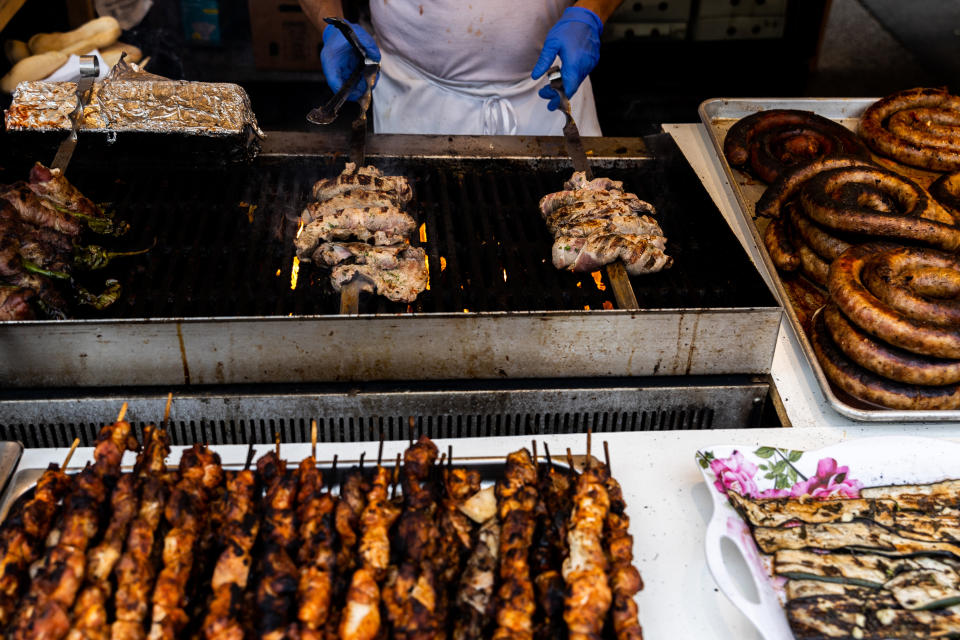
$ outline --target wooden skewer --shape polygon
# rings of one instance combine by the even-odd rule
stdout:
[[[399,478],[399,471],[401,463],[401,455],[398,451],[396,458],[396,463],[393,472],[392,483],[391,500],[396,497],[396,491]]]
[[[364,463],[366,452],[362,452],[360,455],[359,461],[359,465],[360,469],[362,469]]]
[[[588,427],[587,431],[586,454],[586,468],[588,469],[592,467],[591,445],[592,437],[592,428]]]
[[[311,455],[315,464],[316,460],[316,455],[317,433],[317,424],[316,420],[311,420]]]
[[[331,467],[331,476],[330,480],[327,485],[327,494],[330,495],[332,491],[332,486],[336,479],[336,475],[338,459],[338,454],[334,454],[334,455]]]
[[[248,470],[255,455],[254,443],[250,443],[248,446],[248,450],[244,466],[244,470]]]
[[[448,453],[447,460],[448,468],[452,468],[453,460],[453,452],[452,445],[448,445]]]
[[[116,422],[122,421],[125,416],[127,412],[128,406],[128,402],[123,402],[121,408],[117,417]]]
[[[79,438],[75,438],[70,449],[67,454],[62,465],[61,469],[65,471],[75,451],[79,444],[80,440]]]
[[[274,434],[275,446],[275,450],[276,456],[279,461],[280,455],[280,436],[278,431],[275,431]]]
[[[611,471],[610,456],[609,452],[608,441],[604,440],[603,443],[605,462],[607,469],[608,473],[612,472]]]
[[[167,397],[162,425],[162,428],[166,429],[169,419],[172,401],[172,392],[169,392]]]
[[[548,467],[550,473],[553,473],[553,468],[551,456],[548,445],[545,440],[543,444]]]
[[[575,468],[571,450],[568,446],[566,449],[566,455],[568,464],[571,470],[571,471],[575,471]]]
[[[377,465],[379,469],[380,465],[381,467],[384,444],[384,434],[381,428],[379,435],[379,443],[377,461]]]

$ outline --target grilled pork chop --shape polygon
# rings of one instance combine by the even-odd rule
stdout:
[[[396,269],[400,263],[400,255],[410,246],[406,242],[399,244],[387,246],[380,246],[372,245],[362,242],[328,242],[319,246],[312,256],[315,263],[333,266],[352,259],[356,264],[368,264],[380,269]]]
[[[349,208],[330,214],[322,214],[304,227],[295,241],[298,259],[309,262],[320,242],[356,238],[363,241],[372,239],[376,245],[389,245],[406,242],[406,237],[415,229],[415,222],[411,216],[393,207],[371,207],[363,209]]]
[[[640,213],[654,213],[654,207],[648,203],[640,199],[634,194],[603,190],[582,189],[578,190],[567,190],[549,194],[540,199],[539,207],[542,215],[545,219],[551,214],[559,210],[571,207],[587,207],[598,203],[617,202],[633,211]]]
[[[585,237],[598,233],[640,235],[663,235],[662,230],[654,219],[647,216],[625,215],[610,215],[612,216],[578,221],[570,224],[564,224],[553,229],[555,237],[565,236],[576,237]]]
[[[592,180],[587,180],[585,173],[581,171],[576,171],[569,180],[564,183],[564,189],[568,190],[585,189],[613,191],[623,191],[623,182],[604,177],[596,178]]]
[[[664,253],[666,239],[661,235],[604,234],[600,233],[585,237],[558,236],[554,241],[552,253],[553,263],[556,268],[579,272],[591,272],[618,259],[622,260],[629,275],[638,275],[655,272],[671,266],[673,260]]]
[[[356,278],[361,278],[362,290],[384,296],[395,302],[411,303],[426,288],[428,273],[425,261],[425,252],[420,247],[409,247],[400,254],[397,269],[381,269],[371,264],[357,264],[339,265],[334,268],[330,278],[334,288],[338,293],[344,285]]]
[[[349,191],[369,191],[395,194],[397,205],[401,206],[409,202],[412,198],[412,190],[406,177],[400,176],[383,176],[379,170],[372,166],[362,167],[354,173],[356,167],[355,163],[347,163],[344,172],[333,178],[321,180],[314,184],[313,194],[317,201],[325,201]]]
[[[396,192],[387,192],[367,191],[354,189],[346,191],[323,202],[313,202],[308,204],[301,217],[306,225],[322,215],[334,213],[351,208],[390,207],[402,210],[403,205],[400,201]]]
[[[629,216],[640,217],[638,211],[633,208],[633,204],[627,204],[618,199],[611,199],[592,202],[582,202],[562,207],[546,216],[546,223],[551,232],[555,234],[558,227],[571,225],[592,220],[604,219],[616,216]],[[646,212],[653,212],[653,207],[647,204]]]

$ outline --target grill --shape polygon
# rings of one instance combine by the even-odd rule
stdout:
[[[132,226],[132,232],[114,244],[127,249],[158,243],[148,256],[123,260],[87,278],[90,289],[113,276],[125,286],[121,301],[101,313],[82,309],[78,319],[0,324],[0,384],[21,388],[215,385],[390,380],[510,379],[763,374],[769,371],[781,310],[671,138],[666,134],[640,139],[588,139],[597,173],[614,177],[657,207],[675,267],[660,274],[630,278],[641,310],[617,310],[607,276],[558,272],[549,261],[552,241],[536,207],[541,195],[559,189],[571,172],[560,139],[372,136],[367,155],[380,169],[412,178],[421,243],[429,258],[430,288],[412,305],[399,305],[375,296],[361,296],[359,317],[339,316],[339,301],[322,269],[301,264],[293,287],[293,239],[314,180],[340,172],[345,141],[334,135],[269,134],[262,154],[250,164],[198,163],[193,155],[123,155],[82,145],[70,167],[69,177],[96,201],[109,202]],[[0,180],[20,179],[28,168],[23,157],[6,162]]]
[[[131,232],[113,245],[136,248],[158,244],[146,257],[121,260],[86,281],[92,288],[109,276],[121,280],[125,293],[119,303],[100,313],[78,308],[80,318],[173,318],[330,315],[339,313],[339,295],[332,291],[325,271],[308,264],[300,265],[296,290],[290,287],[296,224],[315,180],[337,174],[343,167],[339,158],[266,155],[248,166],[145,168],[121,160],[113,164],[109,153],[85,164],[81,158],[70,168],[70,178],[97,202],[109,202],[132,226]],[[599,283],[589,275],[557,271],[550,262],[551,237],[537,210],[540,196],[560,189],[571,170],[562,166],[540,166],[529,160],[491,159],[381,158],[372,161],[384,171],[410,176],[415,192],[412,213],[422,226],[420,239],[429,259],[430,288],[411,306],[364,294],[360,313],[598,310],[616,306],[605,271],[598,272]],[[655,154],[603,172],[655,204],[676,265],[660,274],[630,278],[641,309],[773,306],[771,297],[720,216],[668,135],[647,139]]]

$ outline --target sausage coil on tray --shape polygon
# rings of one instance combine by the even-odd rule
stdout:
[[[949,174],[945,174],[931,184],[929,190],[932,196],[944,207],[950,211],[954,218],[960,221],[960,171]]]
[[[937,171],[955,171],[960,169],[960,97],[949,94],[945,89],[915,88],[895,93],[880,100],[869,107],[862,116],[860,126],[860,135],[870,147],[878,154],[918,168]]]
[[[907,409],[954,409],[960,407],[960,257],[927,248],[912,248],[876,243],[853,247],[836,259],[830,267],[828,282],[831,302],[816,315],[812,338],[815,352],[828,377],[841,388],[855,396],[887,407]]]
[[[869,152],[853,133],[842,125],[814,113],[806,111],[773,109],[762,111],[737,121],[727,133],[724,143],[724,154],[732,166],[739,168],[768,183],[772,183],[795,166],[826,155],[843,154],[869,159]]]

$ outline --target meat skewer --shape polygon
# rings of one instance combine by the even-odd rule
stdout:
[[[292,623],[290,613],[296,598],[298,586],[298,571],[290,556],[290,551],[297,538],[294,509],[298,478],[296,474],[287,472],[286,464],[275,451],[271,451],[257,462],[258,472],[266,488],[262,521],[262,535],[264,539],[264,551],[260,581],[256,588],[257,622],[257,631],[260,637],[269,640],[279,640],[296,631],[296,624]]]
[[[203,636],[208,640],[243,640],[244,630],[238,618],[243,592],[246,588],[252,563],[251,552],[259,531],[259,521],[256,517],[256,475],[249,468],[254,451],[251,444],[244,469],[227,476],[227,499],[222,530],[220,536],[224,548],[217,561],[211,582],[213,596],[202,625]]]
[[[38,481],[32,495],[9,514],[0,530],[0,547],[3,551],[3,556],[0,560],[0,628],[6,627],[16,610],[23,591],[29,583],[26,569],[38,558],[45,539],[53,523],[59,502],[69,488],[71,479],[55,464],[51,464]],[[65,469],[69,458],[63,463]],[[79,441],[75,440],[74,448]]]
[[[533,640],[533,615],[535,611],[534,591],[528,556],[535,528],[535,512],[538,498],[536,489],[537,471],[528,451],[523,449],[508,455],[503,478],[498,481],[496,491],[501,530],[499,555],[501,560],[499,569],[501,586],[498,593],[501,606],[497,613],[497,626],[493,636],[494,640]]]
[[[578,477],[567,532],[569,555],[563,562],[562,573],[568,589],[564,617],[568,628],[570,640],[595,640],[600,638],[606,616],[611,604],[612,596],[607,579],[607,563],[602,543],[603,529],[609,508],[609,499],[605,485],[607,478],[606,468],[590,465],[589,444],[590,433],[588,431],[588,465]]]
[[[639,573],[633,564],[633,538],[629,533],[629,518],[626,514],[626,506],[619,483],[611,475],[608,445],[605,440],[604,444],[607,478],[605,483],[610,502],[610,507],[606,516],[604,546],[606,547],[609,564],[609,581],[612,592],[612,621],[617,640],[642,640],[643,634],[637,617],[638,613],[634,595],[644,587]]]
[[[214,491],[222,482],[223,472],[218,455],[202,445],[196,445],[183,452],[179,466],[180,478],[170,495],[164,510],[164,517],[171,527],[163,541],[163,568],[158,575],[152,598],[151,628],[147,637],[151,640],[175,638],[190,619],[185,610],[189,602],[188,583],[194,563],[196,547],[204,520],[209,512],[210,499]]]
[[[423,434],[419,440],[405,451],[401,479],[403,490],[404,509],[397,528],[396,543],[399,566],[392,570],[384,589],[383,598],[395,639],[431,637],[443,631],[443,615],[435,566],[437,549],[436,540],[437,497],[430,476],[438,454],[437,447]]]
[[[300,547],[297,554],[300,570],[298,588],[298,612],[300,640],[319,640],[323,638],[330,614],[336,558],[334,548],[333,516],[335,501],[329,492],[323,491],[323,477],[316,465],[316,421],[312,421],[312,453],[300,463],[298,470],[299,484],[297,499],[297,515],[299,522]]]

